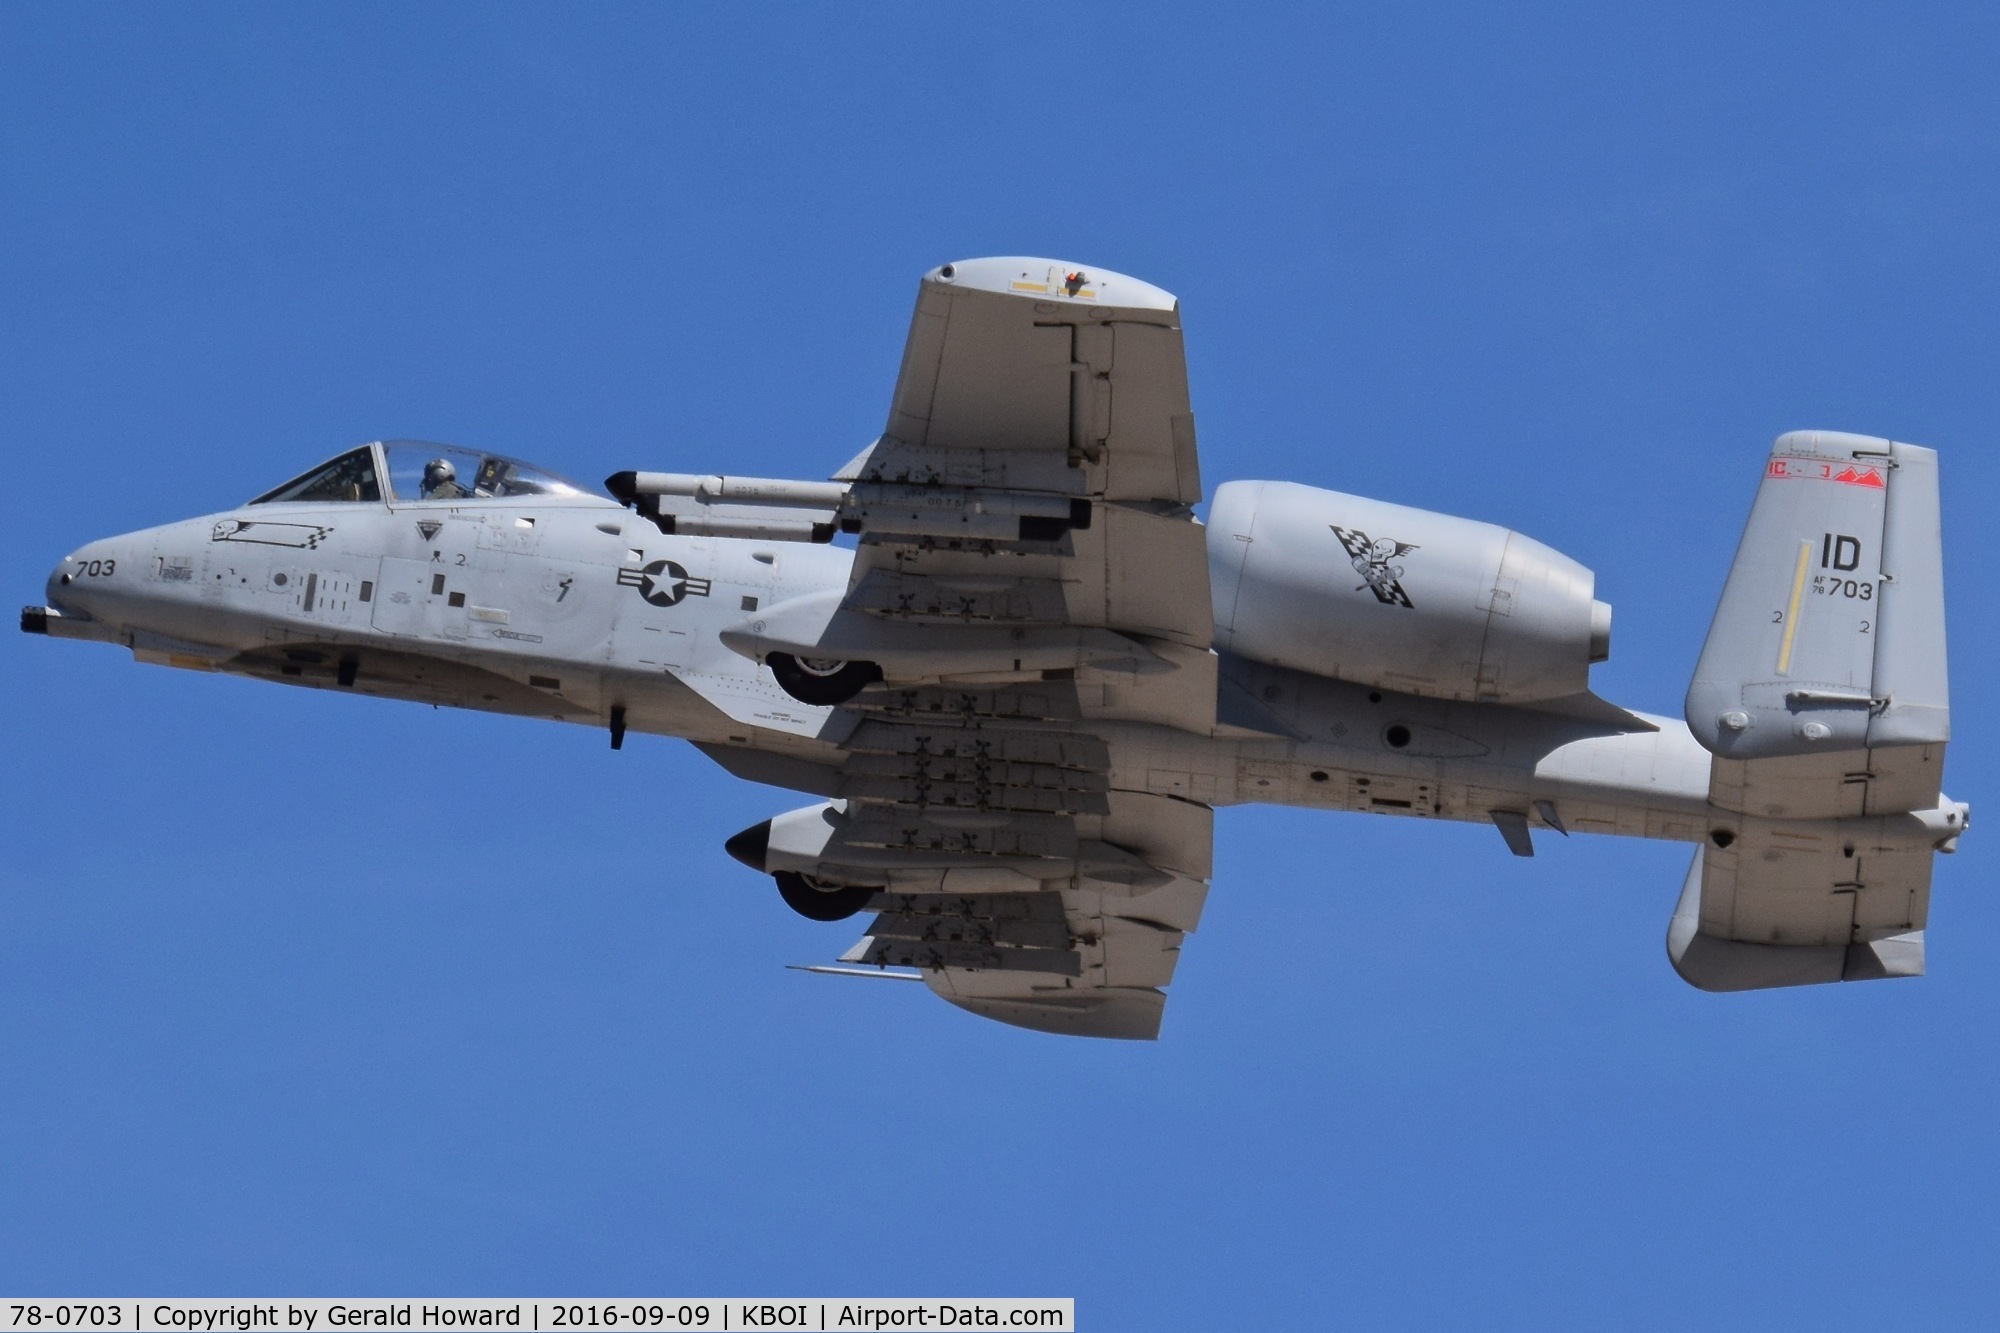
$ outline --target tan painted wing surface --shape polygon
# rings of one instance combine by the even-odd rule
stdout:
[[[1139,1039],[1155,1037],[1183,935],[1196,926],[1208,883],[1212,814],[1207,805],[1114,787],[1115,751],[1143,723],[1208,734],[1214,727],[1216,680],[1204,535],[1190,511],[1201,495],[1177,303],[1169,293],[1123,276],[1054,261],[1008,258],[950,264],[924,277],[883,438],[843,471],[861,541],[842,613],[867,617],[901,642],[991,643],[933,678],[885,684],[853,701],[864,720],[843,747],[847,819],[834,841],[889,880],[867,936],[844,957],[854,963],[920,967],[935,992],[982,1016],[1047,1031]],[[1087,646],[1072,661],[1051,656],[1072,640]]]

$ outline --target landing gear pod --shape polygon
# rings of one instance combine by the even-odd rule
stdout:
[[[846,919],[862,911],[878,890],[876,886],[844,884],[822,878],[806,867],[816,867],[840,812],[835,803],[824,803],[774,817],[740,832],[726,841],[725,850],[731,857],[757,871],[771,874],[786,905],[810,920],[829,922]]]
[[[832,706],[847,702],[867,686],[882,679],[882,670],[873,663],[797,656],[779,651],[767,654],[765,660],[781,688],[789,695],[803,703],[819,706]]]
[[[807,919],[823,922],[844,920],[861,912],[878,891],[874,887],[831,884],[798,872],[778,872],[774,876],[780,896],[791,909]]]

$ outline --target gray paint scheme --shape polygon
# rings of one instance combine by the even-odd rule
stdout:
[[[847,962],[918,966],[934,991],[974,1013],[1043,1030],[1140,1039],[1157,1035],[1166,982],[1208,890],[1211,808],[1250,801],[1497,825],[1494,853],[1533,854],[1533,828],[1700,843],[1667,937],[1673,967],[1713,991],[1920,973],[1932,850],[1952,850],[1969,812],[1938,792],[1948,725],[1935,455],[1917,447],[1820,431],[1778,440],[1680,721],[1624,711],[1587,692],[1588,665],[1607,649],[1609,618],[1587,569],[1530,539],[1484,524],[1285,483],[1223,485],[1206,530],[1191,517],[1200,487],[1174,298],[1137,281],[1032,259],[945,265],[924,279],[886,435],[837,474],[838,487],[647,474],[658,522],[591,493],[257,504],[88,544],[60,563],[22,627],[127,645],[144,662],[686,738],[737,777],[826,797],[764,828],[762,866],[875,889],[874,922]],[[837,708],[799,702],[776,682],[770,653],[874,660],[886,679]],[[856,550],[812,542],[836,522],[861,533]],[[1821,556],[1839,588],[1807,597]],[[1877,469],[1879,487],[1835,478],[1854,466]]]
[[[1726,757],[1750,759],[1887,745],[1941,743],[1950,739],[1936,457],[1934,451],[1875,438],[1826,432],[1796,432],[1779,438],[1744,533],[1687,697],[1687,721],[1702,745]]]

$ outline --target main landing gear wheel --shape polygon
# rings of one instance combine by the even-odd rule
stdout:
[[[779,892],[786,904],[802,916],[815,921],[829,922],[847,919],[863,910],[877,890],[871,886],[826,885],[812,877],[794,872],[773,872]]]
[[[766,661],[781,688],[793,698],[810,705],[829,706],[841,704],[852,698],[868,685],[882,679],[881,669],[872,662],[797,657],[784,653],[773,652],[766,655]]]

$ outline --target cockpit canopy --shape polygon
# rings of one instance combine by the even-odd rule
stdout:
[[[327,462],[253,500],[251,504],[290,502],[336,502],[379,501],[383,498],[379,482],[376,458],[372,446],[364,446]]]
[[[250,504],[442,501],[462,503],[517,497],[597,497],[599,492],[547,471],[501,455],[426,442],[397,440],[366,445],[343,454],[252,500]]]

